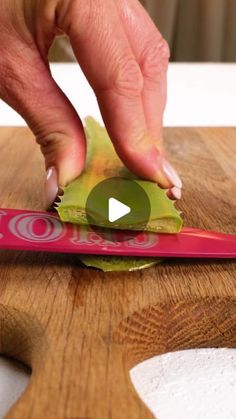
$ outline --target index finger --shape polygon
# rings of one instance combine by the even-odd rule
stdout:
[[[167,72],[170,54],[168,45],[140,2],[136,0],[116,0],[116,6],[125,32],[129,40],[133,52],[142,72],[143,78],[143,83],[142,98],[148,133],[155,142],[162,156],[159,164],[157,177],[161,186],[168,187],[172,184],[175,188],[171,190],[176,198],[181,196],[182,181],[177,173],[170,163],[166,159],[166,154],[163,142],[162,128],[163,126],[163,114],[165,109],[167,94]],[[165,181],[168,177],[168,182]]]

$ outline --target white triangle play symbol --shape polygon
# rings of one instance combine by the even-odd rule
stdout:
[[[109,198],[109,202],[108,215],[109,222],[114,222],[119,219],[128,214],[131,212],[131,208],[114,198]]]

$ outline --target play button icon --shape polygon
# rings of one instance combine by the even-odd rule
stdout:
[[[147,194],[137,181],[131,179],[119,178],[108,178],[98,183],[91,191],[88,196],[86,203],[86,217],[90,226],[99,234],[98,229],[102,227],[103,228],[113,230],[133,230],[139,232],[144,230],[149,220],[151,211],[149,198],[148,198]]]
[[[109,205],[108,216],[109,222],[113,223],[131,212],[131,208],[123,203],[114,198],[109,198]]]

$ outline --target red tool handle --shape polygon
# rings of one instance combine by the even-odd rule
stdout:
[[[6,209],[0,209],[0,249],[9,249],[33,251],[41,251],[63,253],[93,254],[108,255],[172,257],[195,258],[236,258],[236,235],[232,235],[207,231],[191,228],[185,228],[178,234],[161,234],[145,232],[135,232],[115,230],[102,230],[98,233],[94,231],[88,226],[84,226],[66,223],[61,222],[56,214],[47,212]]]

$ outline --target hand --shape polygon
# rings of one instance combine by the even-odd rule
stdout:
[[[21,114],[33,132],[43,152],[47,171],[46,192],[48,205],[54,200],[59,186],[65,185],[80,175],[83,169],[86,152],[85,136],[80,118],[71,104],[51,76],[47,59],[48,51],[57,33],[63,32],[68,35],[78,61],[94,91],[106,126],[116,151],[127,167],[139,176],[156,182],[162,187],[171,189],[176,198],[180,197],[182,184],[178,175],[167,161],[162,138],[162,121],[166,100],[166,75],[169,53],[168,46],[139,2],[134,0],[0,0],[0,97]]]

